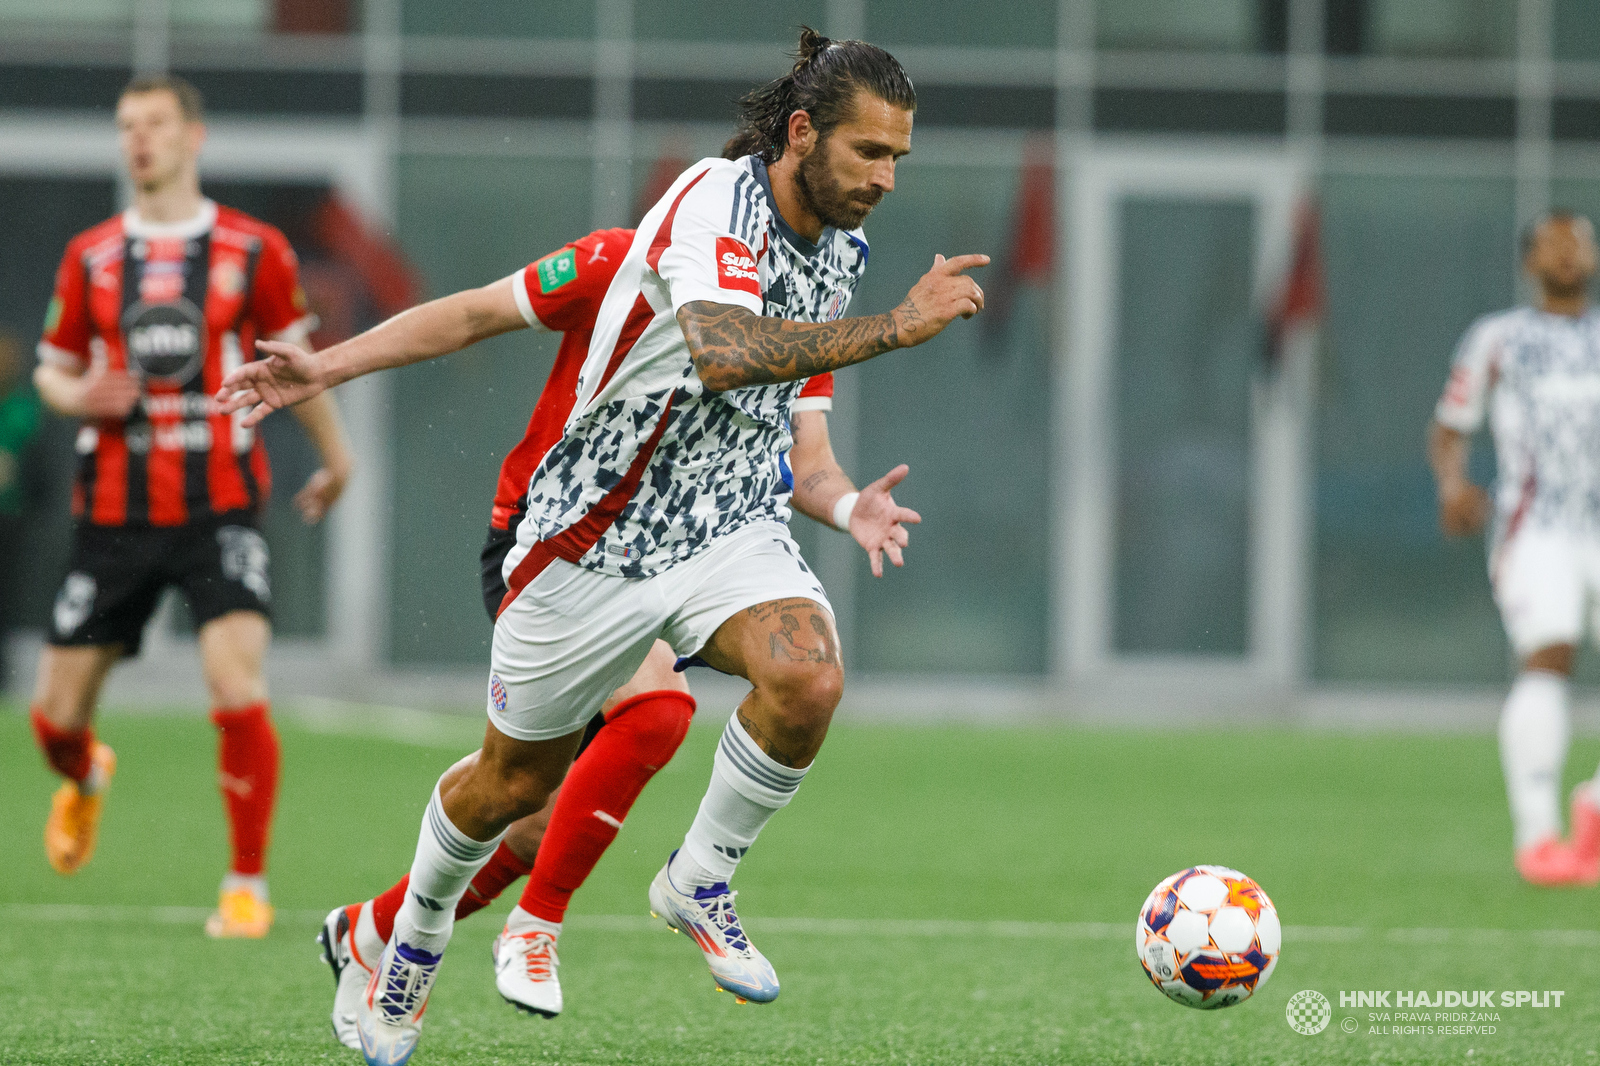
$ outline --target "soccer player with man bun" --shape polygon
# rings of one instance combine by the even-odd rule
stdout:
[[[1588,288],[1596,271],[1597,249],[1590,220],[1565,211],[1548,214],[1528,229],[1523,242],[1524,268],[1537,288],[1537,305],[1492,314],[1475,322],[1462,340],[1430,430],[1430,459],[1438,484],[1441,525],[1449,535],[1477,533],[1491,517],[1490,570],[1493,592],[1519,668],[1500,720],[1500,750],[1513,821],[1515,866],[1525,880],[1538,885],[1600,884],[1600,775],[1578,786],[1571,799],[1571,840],[1562,840],[1559,791],[1570,731],[1570,681],[1578,644],[1600,613],[1600,315],[1589,307]],[[1493,433],[1498,471],[1493,497],[1467,478],[1469,439],[1487,421]]]
[[[457,921],[484,908],[525,873],[530,878],[495,944],[496,984],[504,999],[526,1012],[552,1017],[563,1009],[556,948],[568,902],[607,849],[646,783],[674,756],[696,707],[669,645],[658,640],[646,660],[590,721],[572,768],[546,808],[515,823],[455,907]],[[526,487],[535,468],[560,435],[576,399],[576,385],[600,305],[635,231],[615,228],[593,232],[489,286],[440,298],[376,328],[387,346],[410,346],[430,335],[473,338],[526,327],[562,332],[561,345],[523,436],[502,462],[482,558],[482,592],[491,623],[498,615],[507,590],[501,571],[526,511]],[[881,575],[883,553],[900,566],[908,536],[903,524],[921,521],[916,512],[897,506],[890,492],[909,471],[903,464],[857,493],[832,453],[827,424],[834,389],[831,373],[808,379],[793,407],[793,506],[812,517],[850,533],[869,554],[874,574]],[[337,983],[331,1024],[339,1041],[359,1048],[356,1009],[406,898],[408,875],[372,899],[332,910],[318,938]]]
[[[265,449],[241,417],[224,413],[212,396],[227,373],[253,358],[258,337],[303,341],[312,326],[292,249],[277,229],[202,197],[196,166],[205,134],[199,93],[178,77],[150,77],[132,81],[118,101],[115,120],[134,199],[129,209],[72,239],[61,262],[34,378],[43,401],[62,416],[80,420],[73,505],[76,523],[67,574],[54,604],[48,645],[41,656],[32,714],[34,733],[47,761],[63,778],[44,830],[48,860],[62,874],[72,874],[90,859],[116,758],[90,729],[101,686],[117,659],[137,655],[146,625],[166,587],[180,588],[190,606],[219,738],[219,782],[228,816],[233,856],[206,932],[221,937],[264,937],[272,921],[264,867],[279,773],[279,749],[261,665],[270,639],[268,552],[257,525],[271,482]],[[318,521],[339,496],[352,466],[332,399],[322,396],[296,413],[325,461],[294,501],[308,522]]]
[[[888,313],[841,319],[868,260],[860,223],[894,183],[895,161],[909,151],[915,93],[901,66],[883,50],[859,41],[832,42],[806,30],[793,72],[747,101],[747,118],[763,135],[763,152],[736,160],[706,159],[688,168],[644,218],[601,304],[570,418],[530,478],[525,516],[502,571],[509,589],[495,625],[487,698],[489,723],[480,753],[445,772],[427,805],[405,899],[357,1015],[358,1031],[367,1060],[396,1066],[410,1057],[450,933],[456,905],[513,822],[541,809],[566,772],[587,720],[664,639],[676,653],[749,680],[753,687],[725,729],[709,788],[688,835],[649,888],[651,907],[699,945],[718,985],[743,998],[768,1002],[779,993],[773,969],[742,931],[727,882],[768,819],[791,800],[822,744],[844,680],[828,599],[788,535],[789,414],[805,379],[925,341],[983,307],[983,291],[962,271],[988,263],[985,256],[938,257],[901,304]],[[231,374],[229,405],[288,404],[356,374],[428,357],[423,351],[351,343],[314,356],[268,344],[275,357]]]

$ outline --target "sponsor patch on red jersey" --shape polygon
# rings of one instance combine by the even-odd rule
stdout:
[[[726,289],[742,290],[759,297],[761,293],[755,256],[744,242],[732,237],[716,237],[717,277],[719,286]]]

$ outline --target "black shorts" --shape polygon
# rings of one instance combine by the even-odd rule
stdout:
[[[480,557],[483,602],[491,624],[497,620],[501,604],[508,590],[502,576],[503,563],[516,541],[516,532],[490,526]]]
[[[56,646],[102,646],[120,644],[126,657],[138,654],[144,629],[166,587],[176,587],[184,594],[196,627],[232,611],[249,610],[270,618],[269,553],[252,512],[233,512],[174,527],[129,526],[111,527],[79,523],[75,529],[68,569],[53,606],[49,643]]]
[[[516,542],[516,530],[504,530],[490,525],[480,557],[481,583],[484,606],[492,624],[497,619],[501,604],[508,590],[502,576],[502,570],[505,559]],[[576,754],[581,755],[607,721],[602,713],[596,713],[586,727]]]

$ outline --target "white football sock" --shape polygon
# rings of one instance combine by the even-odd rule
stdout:
[[[449,941],[456,907],[475,875],[487,862],[504,836],[504,831],[488,842],[476,841],[460,831],[445,814],[437,784],[426,809],[406,896],[394,922],[394,937],[396,941],[432,954],[440,954]]]
[[[374,914],[374,902],[368,899],[361,907],[357,921],[352,931],[352,940],[355,951],[366,969],[371,969],[376,967],[386,944],[379,936],[376,928]]]
[[[514,935],[519,935],[542,931],[559,938],[562,923],[541,919],[517,905],[509,912],[505,925],[506,931]]]
[[[261,901],[266,902],[270,900],[267,880],[264,875],[245,875],[230,871],[223,876],[220,891],[226,893],[246,889]]]
[[[1504,707],[1499,727],[1500,749],[1513,823],[1515,848],[1520,849],[1561,832],[1559,790],[1570,734],[1568,683],[1566,677],[1546,671],[1529,669],[1516,678]]]
[[[792,798],[808,770],[785,767],[765,754],[748,735],[735,714],[728,722],[716,752],[710,785],[669,873],[679,887],[702,887],[728,881],[767,821]]]

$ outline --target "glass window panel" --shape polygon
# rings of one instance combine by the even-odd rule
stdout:
[[[1257,322],[1250,306],[1253,247],[1253,206],[1248,202],[1140,199],[1122,204],[1119,286],[1122,295],[1117,356],[1117,477],[1114,648],[1120,652],[1167,654],[1244,654],[1248,643],[1249,560],[1250,392],[1260,350]]]
[[[478,564],[501,458],[519,440],[554,359],[557,341],[551,334],[521,331],[479,344],[468,351],[393,373],[394,510],[391,519],[391,653],[396,662],[482,665],[491,629],[479,594]],[[423,274],[431,295],[442,295],[503,277],[590,230],[590,163],[586,160],[500,159],[404,156],[399,159],[398,231],[403,247]]]
[[[170,15],[173,26],[262,29],[271,26],[273,13],[270,0],[170,0]]]
[[[958,46],[1012,46],[1053,48],[1056,40],[1056,0],[1015,0],[1005,3],[985,5],[980,9],[954,7],[946,10],[932,9],[924,0],[866,0],[866,39],[890,48],[900,44]]]
[[[1318,394],[1315,587],[1315,675],[1335,681],[1475,683],[1499,682],[1506,676],[1506,648],[1490,592],[1483,538],[1445,539],[1437,528],[1435,488],[1425,458],[1425,432],[1458,339],[1476,317],[1509,306],[1515,297],[1512,183],[1495,179],[1329,176],[1324,183],[1324,248],[1329,306]],[[1480,436],[1474,450],[1473,475],[1483,484],[1493,475],[1492,447]]]
[[[1098,45],[1109,48],[1232,51],[1248,51],[1256,48],[1258,41],[1258,0],[1120,0],[1096,5],[1095,30]]]
[[[826,29],[826,3],[822,0],[802,0],[781,4],[730,4],[722,0],[637,0],[634,17],[635,37],[642,40],[717,41],[755,41],[781,43],[791,50],[797,41],[799,25],[809,25],[823,33]]]
[[[16,22],[80,24],[127,24],[133,21],[134,0],[54,0],[46,5],[33,0],[0,0],[0,22],[11,21]]]
[[[886,355],[842,375],[857,375],[854,426],[858,454],[842,459],[858,484],[877,478],[902,461],[912,470],[895,497],[925,518],[912,532],[906,567],[874,580],[861,553],[854,552],[853,644],[846,657],[861,670],[949,673],[1041,673],[1046,669],[1051,534],[1049,509],[1052,363],[1048,285],[1019,286],[1008,322],[993,311],[1002,268],[996,264],[981,275],[992,305],[987,317],[957,323],[923,347]],[[938,253],[987,252],[1004,261],[1021,171],[1011,166],[945,166],[909,162],[902,164],[895,189],[865,224],[873,246],[871,264],[850,313],[877,313],[897,304]]]
[[[1554,0],[1553,12],[1554,22],[1554,51],[1556,59],[1571,60],[1600,60],[1600,11],[1593,0]]]
[[[475,0],[469,3],[445,3],[438,0],[402,0],[402,30],[407,34],[485,37],[591,38],[596,30],[596,0],[569,0],[563,3],[531,3],[524,0]]]
[[[1368,12],[1368,51],[1380,54],[1431,56],[1508,56],[1515,52],[1515,21],[1514,0],[1373,0]]]

